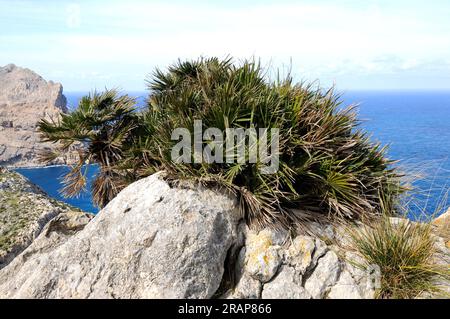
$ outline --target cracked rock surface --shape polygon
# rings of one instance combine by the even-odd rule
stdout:
[[[125,189],[82,229],[70,234],[64,242],[54,236],[61,227],[50,226],[27,249],[0,272],[0,298],[211,298],[220,285],[224,271],[224,263],[229,249],[237,241],[238,209],[234,199],[207,189],[172,188],[156,174],[132,184]]]
[[[374,298],[374,291],[366,279],[366,272],[362,269],[357,268],[347,261],[358,258],[357,254],[344,258],[339,257],[340,251],[335,245],[328,245],[317,236],[301,235],[291,238],[287,232],[283,234],[276,230],[264,229],[259,232],[249,231],[245,245],[241,250],[240,261],[237,265],[239,274],[236,287],[223,297],[230,298],[241,298],[245,296],[259,296],[264,299],[321,299],[325,298],[334,299],[351,299]],[[331,233],[333,237],[340,239],[340,235]],[[330,234],[328,229],[326,234]]]
[[[266,228],[258,231],[249,229],[243,222],[236,199],[227,193],[192,185],[172,186],[165,181],[161,172],[133,183],[126,188],[91,220],[81,213],[60,214],[49,222],[32,244],[0,271],[0,298],[247,298],[251,299],[270,298],[313,299],[374,298],[372,283],[378,281],[374,274],[357,265],[365,265],[364,260],[347,246],[349,240],[343,228],[315,223],[310,225],[310,229],[314,229],[314,235]],[[443,239],[436,243],[445,251],[445,243]]]

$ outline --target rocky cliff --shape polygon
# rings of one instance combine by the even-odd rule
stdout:
[[[37,121],[42,118],[57,119],[60,112],[67,112],[66,103],[66,98],[62,93],[63,89],[61,84],[45,80],[39,75],[28,69],[9,64],[4,67],[0,67],[0,166],[32,166],[43,165],[38,160],[38,156],[41,151],[45,149],[52,149],[56,145],[48,143],[43,144],[39,142],[39,135],[36,130]],[[76,159],[73,154],[68,154],[66,157],[57,159],[53,164],[62,164],[68,162],[72,162]]]
[[[74,211],[74,208],[49,197],[39,188],[20,175],[0,167],[0,269],[10,262],[13,258],[27,248],[34,239],[39,236],[45,226],[53,219],[61,214],[66,216],[58,218],[85,218],[89,219],[91,216],[81,212]]]

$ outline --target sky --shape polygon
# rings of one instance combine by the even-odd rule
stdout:
[[[450,0],[376,0],[240,1],[111,1],[20,1],[0,0],[0,66],[11,63],[34,70],[46,79],[61,82],[66,92],[99,90],[113,87],[128,91],[141,91],[146,89],[145,80],[155,67],[164,68],[178,59],[194,59],[200,56],[232,56],[238,61],[255,58],[273,70],[279,69],[283,72],[290,70],[297,81],[316,81],[325,87],[334,85],[340,90],[450,89]]]

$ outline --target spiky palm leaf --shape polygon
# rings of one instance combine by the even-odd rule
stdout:
[[[147,82],[151,92],[148,108],[138,113],[132,111],[133,101],[127,97],[120,97],[110,91],[83,99],[76,111],[62,117],[61,123],[41,122],[40,127],[45,140],[62,142],[66,147],[75,141],[81,141],[86,147],[86,158],[100,164],[101,172],[97,185],[105,185],[106,189],[97,186],[95,193],[97,202],[104,204],[126,184],[160,170],[165,170],[169,178],[194,180],[223,187],[235,193],[241,200],[241,206],[248,222],[257,225],[281,225],[285,227],[305,219],[307,210],[311,216],[333,216],[349,218],[378,214],[380,209],[379,193],[389,193],[392,199],[399,191],[398,182],[399,176],[385,157],[385,150],[377,145],[373,145],[364,133],[360,132],[353,107],[343,108],[339,97],[332,89],[325,91],[308,84],[295,84],[291,77],[269,81],[263,68],[250,60],[237,65],[230,59],[202,58],[196,61],[179,61],[164,71],[156,70]],[[193,135],[194,120],[202,120],[203,129],[211,127],[224,131],[228,128],[275,128],[279,130],[279,169],[272,175],[262,174],[260,169],[264,164],[260,159],[255,163],[176,163],[171,157],[172,147],[176,144],[171,135],[175,128],[187,128]],[[303,213],[295,212],[299,207]]]
[[[220,184],[235,188],[239,193],[249,221],[262,226],[275,223],[289,224],[296,221],[296,215],[288,212],[290,208],[306,207],[317,212],[345,218],[356,218],[365,214],[376,214],[379,209],[378,195],[379,191],[394,193],[398,192],[398,174],[389,168],[390,162],[384,157],[384,150],[371,143],[364,134],[359,132],[354,107],[342,108],[340,98],[333,90],[323,91],[310,85],[293,84],[292,78],[270,82],[265,79],[265,72],[258,63],[245,62],[240,65],[233,64],[229,58],[223,61],[213,58],[188,62],[179,62],[168,68],[167,72],[157,71],[149,82],[149,88],[153,94],[150,100],[148,112],[158,114],[159,120],[152,137],[145,147],[147,153],[152,154],[151,172],[163,168],[176,178],[195,179],[211,179]],[[223,131],[227,128],[278,128],[280,132],[280,168],[274,175],[262,175],[259,169],[263,163],[246,163],[174,164],[170,157],[170,152],[176,141],[172,141],[170,134],[176,127],[185,127],[191,130],[195,119],[201,119],[205,128],[216,127]]]
[[[93,199],[99,206],[103,206],[117,194],[125,186],[122,181],[124,173],[114,168],[123,160],[123,150],[129,148],[133,131],[138,127],[138,119],[134,111],[135,100],[127,96],[120,96],[116,90],[108,90],[102,93],[95,92],[88,96],[82,98],[76,110],[69,114],[61,114],[61,118],[57,121],[41,120],[38,125],[42,140],[49,142],[60,143],[62,149],[66,150],[76,143],[79,149],[79,162],[73,166],[71,171],[65,176],[63,193],[68,196],[76,196],[86,185],[86,163],[97,163],[100,167],[100,171],[94,182]],[[53,158],[48,155],[47,159]]]

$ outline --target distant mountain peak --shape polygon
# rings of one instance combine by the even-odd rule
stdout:
[[[19,67],[12,63],[0,68],[0,165],[12,165],[19,166],[40,165],[37,159],[39,151],[47,148],[53,148],[54,144],[44,143],[40,143],[39,133],[36,130],[38,121],[43,118],[50,119],[58,119],[61,112],[65,113],[68,112],[66,98],[63,94],[63,88],[61,84],[51,81],[47,81],[42,77],[30,69]]]

